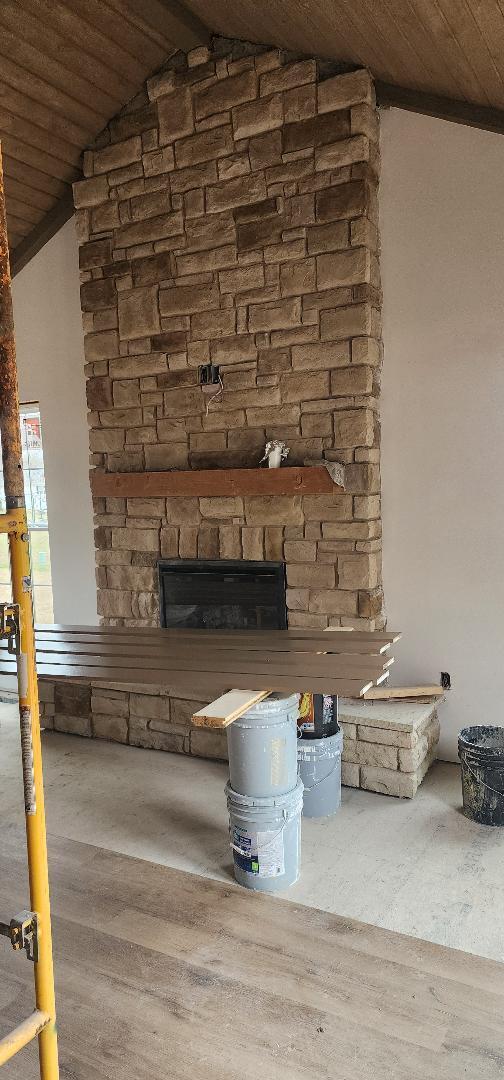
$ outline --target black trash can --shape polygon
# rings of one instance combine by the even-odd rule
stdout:
[[[463,808],[466,816],[479,823],[493,826],[504,825],[504,728],[493,726],[473,726],[460,731],[458,745],[462,779]]]

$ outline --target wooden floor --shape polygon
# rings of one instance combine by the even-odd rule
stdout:
[[[72,841],[53,839],[50,845],[62,1080],[339,1080],[498,1080],[504,1072],[504,966],[325,913]],[[31,1010],[31,966],[0,938],[0,1034]],[[0,917],[4,919],[27,904],[22,833],[5,830],[0,839]],[[3,1068],[2,1080],[37,1080],[35,1051],[28,1049]]]

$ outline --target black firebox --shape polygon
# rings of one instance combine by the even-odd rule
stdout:
[[[163,560],[159,564],[161,626],[171,628],[232,629],[287,629],[287,620],[285,589],[285,565],[280,562],[239,561]]]

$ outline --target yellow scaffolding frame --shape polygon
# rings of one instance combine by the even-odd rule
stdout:
[[[59,1075],[46,836],[39,711],[32,598],[32,586],[27,518],[25,507],[14,332],[1,151],[0,147],[0,425],[6,506],[7,512],[0,516],[0,533],[8,535],[13,603],[0,606],[0,637],[7,638],[9,650],[16,652],[27,846],[31,909],[0,926],[16,951],[23,949],[34,965],[35,1011],[0,1041],[0,1067],[38,1036],[41,1080],[58,1080]]]

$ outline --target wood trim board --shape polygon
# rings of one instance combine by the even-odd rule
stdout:
[[[96,497],[144,497],[223,496],[298,494],[316,494],[331,493],[345,490],[339,485],[334,483],[325,467],[320,465],[304,467],[284,467],[277,469],[258,468],[248,469],[224,469],[134,473],[106,473],[95,470],[90,471],[91,493]]]
[[[216,729],[225,728],[241,716],[248,710],[268,696],[269,691],[265,690],[256,693],[235,689],[221,696],[200,710],[194,713],[192,717],[192,722],[195,726],[208,727]]]

